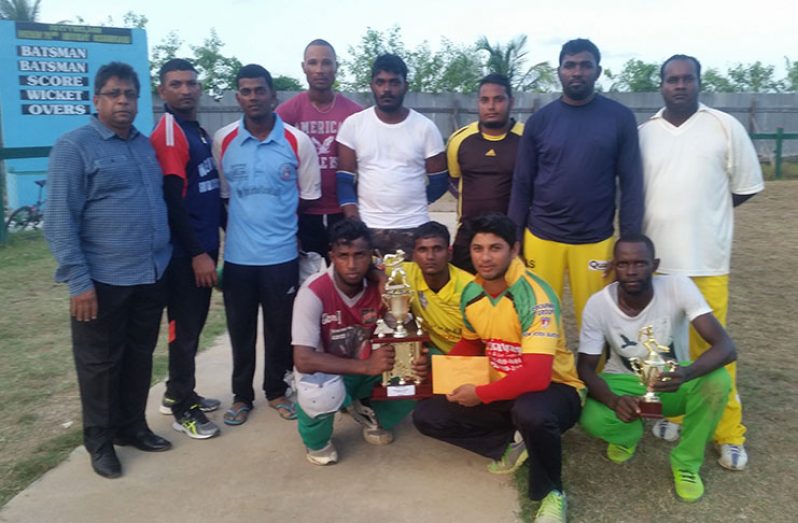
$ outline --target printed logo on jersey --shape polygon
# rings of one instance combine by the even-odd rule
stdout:
[[[496,153],[494,149],[492,147],[490,150],[486,152],[485,156],[488,157],[495,157],[496,155]]]
[[[588,269],[595,271],[605,271],[609,266],[609,262],[605,260],[590,260],[588,263]]]
[[[323,313],[321,317],[321,324],[326,325],[332,323],[341,323],[342,319],[341,318],[341,310],[331,314],[327,313]]]
[[[377,310],[373,308],[364,308],[360,310],[361,319],[361,323],[366,324],[375,324],[378,317]]]
[[[294,166],[290,163],[285,163],[279,168],[280,176],[281,181],[289,181],[296,176],[296,171]]]
[[[418,294],[419,303],[421,304],[422,308],[426,309],[428,306],[428,301],[423,291],[419,291]]]
[[[318,156],[326,155],[331,153],[331,148],[334,142],[335,136],[328,136],[328,137],[322,141],[320,141],[314,137],[310,137],[313,143],[317,150]]]
[[[521,345],[495,339],[490,339],[486,341],[486,355],[488,356],[490,364],[493,368],[501,372],[506,373],[512,372],[521,367]]]

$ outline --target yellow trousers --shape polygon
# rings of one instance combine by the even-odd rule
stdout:
[[[725,366],[731,377],[732,384],[727,405],[714,434],[714,440],[720,444],[727,444],[742,445],[745,441],[746,428],[742,423],[742,408],[736,385],[736,361]],[[728,287],[729,279],[728,275],[717,276],[691,277],[693,281],[699,289],[719,322],[725,327],[727,323],[728,301],[729,294]],[[692,361],[710,347],[691,326],[690,331],[690,354]]]
[[[612,250],[615,239],[611,237],[601,242],[588,244],[567,244],[538,238],[526,230],[523,245],[523,255],[528,268],[544,279],[562,299],[565,272],[568,272],[569,283],[574,305],[574,311],[577,324],[577,330],[581,328],[582,312],[588,298],[613,280],[609,277],[605,277],[605,271],[612,257]]]

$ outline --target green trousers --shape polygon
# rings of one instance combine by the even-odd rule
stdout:
[[[318,450],[326,446],[332,436],[335,413],[322,414],[314,418],[307,415],[297,403],[297,411],[298,431],[305,446],[311,450]],[[386,400],[384,401],[374,401],[370,404],[376,415],[380,426],[385,429],[390,429],[396,425],[414,409],[416,400]],[[370,397],[373,387],[381,382],[381,376],[344,375],[343,378],[346,390],[346,397],[343,404],[344,408],[350,406],[353,399],[362,399]]]
[[[703,462],[706,444],[711,439],[725,407],[731,385],[730,374],[722,367],[708,374],[685,383],[675,392],[657,394],[662,402],[664,417],[684,415],[683,426],[680,441],[670,454],[670,460],[673,467],[688,470],[697,474]],[[609,443],[630,447],[635,447],[643,435],[644,425],[643,420],[639,419],[626,423],[618,419],[614,411],[602,403],[589,397],[582,412],[580,423],[586,432]],[[614,394],[621,395],[642,396],[646,391],[636,375],[601,373],[600,377],[605,381]]]

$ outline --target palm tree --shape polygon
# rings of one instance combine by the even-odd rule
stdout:
[[[0,19],[9,20],[34,22],[38,20],[41,0],[35,0],[31,2],[27,0],[0,0]]]
[[[519,35],[505,44],[498,42],[492,45],[486,36],[482,36],[476,43],[477,50],[486,52],[488,56],[485,65],[486,72],[497,73],[507,76],[514,90],[521,91],[535,91],[542,92],[555,85],[555,69],[546,62],[541,62],[525,68],[528,53],[526,49],[527,35]]]

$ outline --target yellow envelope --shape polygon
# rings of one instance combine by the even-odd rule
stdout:
[[[459,386],[465,384],[482,385],[490,383],[488,358],[484,356],[458,356],[432,355],[433,394],[449,394]]]

